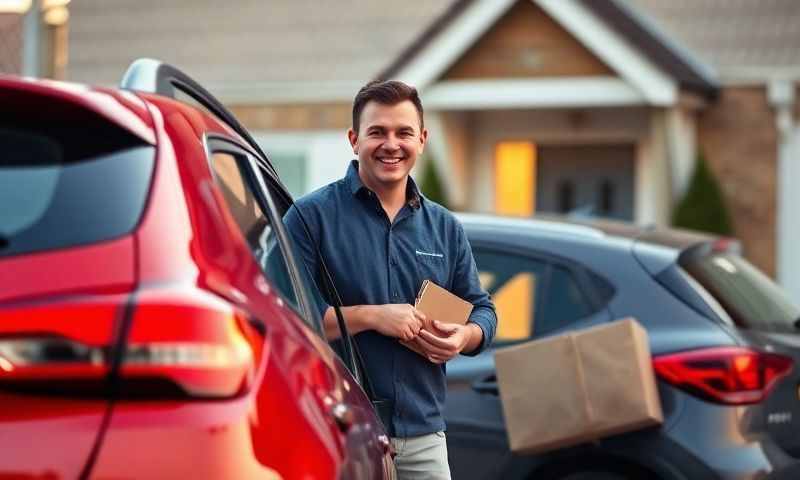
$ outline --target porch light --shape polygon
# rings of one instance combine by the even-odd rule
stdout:
[[[0,13],[13,13],[22,14],[28,11],[31,5],[31,0],[0,0]]]
[[[69,18],[69,12],[67,6],[70,2],[70,0],[42,0],[43,21],[48,25],[53,26],[60,26],[66,24]]]

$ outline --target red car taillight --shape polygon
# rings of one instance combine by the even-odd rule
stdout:
[[[260,352],[258,334],[243,314],[212,295],[195,291],[175,293],[144,292],[136,295],[130,306],[121,304],[113,310],[107,309],[103,318],[87,321],[98,309],[87,306],[82,310],[80,305],[40,307],[26,312],[13,313],[23,327],[31,317],[48,318],[50,322],[40,321],[41,326],[35,330],[20,328],[0,339],[0,386],[44,392],[51,390],[63,393],[108,392],[115,391],[125,396],[156,397],[183,395],[211,398],[233,397],[248,388],[255,370],[255,358]],[[98,336],[97,329],[109,330],[112,325],[129,325],[124,344],[113,345],[111,331]],[[65,327],[70,321],[79,322],[83,328]]]
[[[713,402],[731,405],[740,405],[758,403],[766,398],[778,380],[789,374],[793,367],[793,360],[786,356],[738,347],[718,347],[689,351],[655,357],[653,363],[656,374],[667,382]]]

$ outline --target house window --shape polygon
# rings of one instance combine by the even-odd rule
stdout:
[[[574,183],[570,180],[563,180],[559,182],[557,189],[557,204],[559,213],[568,213],[575,208],[575,190]]]
[[[527,142],[502,142],[497,145],[495,152],[495,210],[497,214],[522,216],[531,216],[535,210],[536,155],[535,143]]]
[[[615,203],[616,189],[614,184],[610,180],[606,179],[600,184],[598,201],[599,209],[599,213],[606,216],[611,214],[615,208]]]
[[[299,151],[279,150],[266,153],[280,177],[283,183],[291,194],[296,198],[306,193],[306,179],[307,155],[305,151]]]
[[[257,132],[252,135],[262,148],[280,176],[283,183],[291,194],[296,198],[339,179],[344,175],[353,156],[353,150],[342,131],[310,130],[293,132]]]

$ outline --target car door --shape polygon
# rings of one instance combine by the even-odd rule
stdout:
[[[355,358],[345,364],[341,358],[335,354],[333,348],[325,339],[324,331],[320,328],[316,332],[315,344],[321,355],[330,358],[343,385],[347,385],[340,412],[350,418],[351,426],[345,430],[349,471],[348,478],[386,478],[395,476],[390,451],[389,439],[368,398],[359,379],[367,381],[365,372]],[[290,196],[273,171],[260,164],[262,176],[267,193],[271,198],[277,213],[282,218],[293,202]],[[321,294],[309,272],[297,262],[296,267],[299,274],[300,286],[310,300],[310,316],[315,317],[319,315],[315,306],[321,302]],[[300,258],[293,255],[292,237],[286,234],[287,250],[293,258]],[[344,341],[349,342],[352,349],[357,349],[356,343],[349,338]]]
[[[228,204],[238,204],[234,217],[252,219],[239,222],[253,254],[274,294],[270,297],[275,300],[288,321],[272,331],[269,356],[263,382],[257,395],[257,409],[259,418],[271,420],[255,422],[252,429],[254,451],[269,465],[280,466],[279,471],[290,477],[301,477],[309,473],[304,465],[319,463],[311,472],[321,476],[344,476],[350,478],[385,478],[384,448],[380,437],[357,395],[358,386],[322,337],[321,319],[315,307],[314,294],[294,260],[288,236],[281,221],[283,212],[276,209],[274,198],[274,181],[268,184],[257,167],[252,152],[228,139],[212,136],[208,141],[212,168],[221,183],[233,181],[233,185],[223,189]],[[273,313],[263,302],[271,296],[259,295],[250,302],[251,311],[257,315]],[[281,397],[275,392],[277,384],[282,384],[285,395]],[[301,434],[288,434],[299,427],[306,432]],[[276,321],[263,318],[268,326]]]
[[[470,239],[482,286],[492,297],[497,310],[498,326],[494,348],[500,348],[609,320],[608,311],[597,300],[597,293],[587,293],[586,281],[591,281],[591,275],[576,263],[539,252],[493,242],[483,242]],[[446,411],[449,436],[448,440],[454,477],[461,475],[473,478],[491,478],[502,474],[512,461],[507,442],[491,350],[474,359],[459,357],[448,365],[448,399]]]
[[[502,412],[494,370],[493,354],[490,349],[474,358],[461,356],[448,363],[448,394],[445,412],[448,431],[448,445],[451,469],[454,478],[499,478],[512,458],[507,443]],[[492,297],[498,315],[498,328],[495,338],[495,345],[508,345],[532,338],[534,329],[542,315],[549,270],[548,264],[537,258],[520,258],[501,249],[489,248],[470,239],[482,286]]]

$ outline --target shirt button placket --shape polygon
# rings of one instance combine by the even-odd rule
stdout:
[[[388,290],[394,304],[398,301],[396,288],[395,283],[395,276],[392,268],[393,264],[393,260],[394,250],[393,245],[392,226],[390,225],[387,231],[387,242],[388,246],[387,251],[387,260],[389,264],[388,269],[388,277],[389,281]]]

